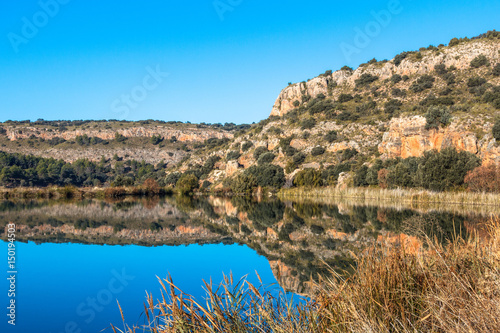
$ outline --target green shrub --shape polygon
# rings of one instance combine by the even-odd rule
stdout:
[[[391,100],[385,103],[384,108],[384,112],[389,115],[392,116],[398,111],[399,111],[402,105],[403,105],[401,101],[395,99],[391,99]]]
[[[300,101],[297,100],[293,102],[293,106],[295,107],[299,107],[300,105]]]
[[[355,80],[356,87],[364,87],[368,86],[372,83],[379,79],[379,77],[368,73],[363,73],[359,78]]]
[[[127,140],[127,138],[121,134],[117,132],[115,134],[115,140],[118,142],[123,142]]]
[[[241,151],[247,151],[249,149],[253,146],[253,143],[249,141],[245,141],[247,142],[242,143],[241,149],[243,150]]]
[[[424,156],[419,159],[417,171],[414,180],[416,185],[427,189],[439,191],[449,190],[463,185],[465,177],[467,173],[480,165],[480,159],[475,155],[471,153],[462,151],[458,153],[455,148],[452,147],[443,149],[440,153],[433,151],[424,153]]]
[[[435,66],[434,69],[437,74],[440,75],[440,76],[448,73],[448,69],[447,71],[445,64],[439,64]]]
[[[359,187],[363,187],[368,185],[367,180],[366,182],[367,177],[368,167],[365,165],[363,165],[356,170],[355,173],[353,181],[354,182],[354,186]]]
[[[260,165],[268,163],[270,163],[275,159],[275,155],[271,152],[267,152],[260,155],[260,157],[258,159],[258,164]]]
[[[161,135],[155,136],[157,135],[153,135],[150,140],[151,144],[156,145],[157,145],[163,141],[164,139]]]
[[[342,93],[338,98],[338,102],[341,103],[348,102],[355,98],[350,94],[346,94]]]
[[[399,66],[404,59],[407,58],[408,55],[412,53],[410,52],[403,52],[397,55],[396,55],[393,61],[393,62],[395,66]]]
[[[396,84],[403,80],[401,75],[397,74],[393,74],[395,75],[392,75],[390,79],[393,84]]]
[[[231,182],[231,183],[230,187],[233,193],[238,194],[251,194],[256,187],[258,186],[257,184],[257,180],[254,175],[246,173],[243,173],[234,178]]]
[[[256,179],[258,186],[266,187],[281,188],[285,183],[285,177],[283,168],[279,166],[271,164],[262,164],[264,165],[252,166],[245,171],[246,174],[253,175]]]
[[[180,178],[181,178],[182,174],[178,172],[176,172],[168,174],[165,180],[165,183],[168,185],[175,185]]]
[[[295,165],[299,165],[303,163],[305,161],[306,157],[305,153],[299,152],[294,155],[293,154],[292,160]]]
[[[492,132],[493,137],[495,138],[497,142],[500,142],[500,119],[497,119],[493,127]]]
[[[321,99],[318,97],[309,103],[308,108],[308,110],[309,114],[313,115],[319,113],[327,112],[335,109],[335,106],[332,100]]]
[[[406,95],[406,90],[404,90],[397,88],[393,88],[391,92],[391,95],[395,97],[406,97],[407,93]]]
[[[344,66],[339,70],[344,71],[351,73],[353,72],[353,68],[352,68],[348,66]]]
[[[487,80],[481,77],[472,77],[467,80],[467,85],[469,88],[474,87],[478,87],[484,85],[487,81]]]
[[[313,156],[317,156],[322,155],[325,153],[325,148],[324,148],[320,146],[318,146],[314,147],[311,151],[311,155]]]
[[[287,156],[292,156],[296,154],[297,153],[297,149],[293,148],[295,147],[289,146],[285,146],[287,147],[283,148],[283,153]]]
[[[227,161],[236,160],[240,157],[240,152],[238,151],[231,151],[227,154],[226,159]]]
[[[500,76],[500,63],[497,63],[494,67],[492,71],[492,75],[496,76]]]
[[[294,178],[293,183],[296,186],[305,186],[320,187],[322,184],[322,175],[320,171],[310,168],[299,171]]]
[[[452,38],[449,43],[449,45],[450,47],[458,45],[460,42],[458,38]]]
[[[314,128],[314,127],[316,124],[316,120],[313,118],[307,118],[301,122],[301,126],[302,130]]]
[[[478,68],[484,66],[488,66],[489,64],[488,58],[484,55],[479,55],[472,60],[470,64],[470,67],[474,68]]]
[[[322,175],[323,182],[324,184],[333,185],[338,179],[339,174],[343,172],[347,172],[351,171],[352,166],[352,162],[343,162],[345,163],[341,163],[334,166],[330,166],[323,170]]]
[[[332,131],[327,132],[324,137],[327,142],[332,143],[336,141],[338,136],[336,131],[332,130]]]
[[[261,155],[268,152],[268,151],[267,147],[263,146],[258,146],[254,151],[253,156],[255,160],[258,160]]]
[[[176,184],[176,188],[179,193],[183,195],[186,195],[192,193],[199,185],[199,181],[197,177],[193,174],[189,173],[191,174],[185,174],[180,177]]]
[[[358,151],[356,149],[352,148],[350,148],[343,150],[341,153],[341,160],[343,161],[347,161],[354,157],[354,156],[358,155]]]
[[[430,75],[423,75],[417,79],[410,87],[410,88],[414,93],[418,93],[424,91],[424,90],[432,88],[435,81],[434,77]]]
[[[432,129],[439,129],[440,126],[446,126],[450,123],[451,119],[451,115],[449,112],[448,108],[444,107],[434,106],[430,106],[425,116],[426,118],[426,125],[425,127],[427,130]]]

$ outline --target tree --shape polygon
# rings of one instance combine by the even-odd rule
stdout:
[[[246,174],[252,175],[256,178],[258,186],[265,187],[281,188],[285,183],[285,177],[283,168],[279,166],[271,164],[262,164],[264,165],[252,166],[245,171]]]
[[[261,155],[268,152],[268,148],[264,146],[258,146],[254,151],[253,156],[255,160],[258,160]]]
[[[254,175],[245,173],[239,175],[234,179],[233,179],[230,185],[230,187],[233,193],[238,194],[251,194],[254,189],[258,186],[257,184],[257,180]]]
[[[180,177],[176,184],[176,188],[179,193],[183,195],[187,195],[191,193],[197,188],[198,188],[199,182],[198,178],[193,174],[189,173],[191,174],[185,174]]]
[[[450,123],[451,119],[451,115],[446,107],[430,106],[425,116],[426,118],[426,124],[425,128],[428,130],[433,129],[439,129],[440,126],[446,126]]]
[[[418,160],[418,168],[414,178],[415,186],[419,186],[431,190],[440,191],[449,190],[460,186],[464,184],[464,179],[467,173],[480,165],[480,159],[475,155],[471,153],[462,151],[458,152],[454,147],[444,148],[441,152],[431,151],[425,152],[423,157]]]
[[[320,171],[311,168],[307,168],[298,172],[293,181],[294,186],[307,186],[318,187],[322,185],[322,175]]]
[[[275,155],[271,152],[268,152],[261,155],[258,160],[258,164],[260,165],[268,163],[270,163],[275,159]]]

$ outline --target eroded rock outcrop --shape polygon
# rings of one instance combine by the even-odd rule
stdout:
[[[483,140],[478,140],[476,134],[472,132],[473,128],[476,124],[469,120],[455,121],[446,127],[437,129],[426,129],[426,119],[421,116],[413,116],[415,117],[393,118],[390,122],[388,131],[384,134],[382,142],[379,146],[379,150],[383,158],[394,158],[399,157],[403,158],[414,157],[419,157],[423,155],[425,151],[434,150],[441,150],[448,147],[453,147],[458,150],[465,151],[475,154],[483,160],[483,164],[500,163],[500,149],[490,135],[486,135]],[[484,127],[488,130],[490,126],[488,125]]]

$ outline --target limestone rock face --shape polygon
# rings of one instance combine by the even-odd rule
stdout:
[[[207,128],[200,129],[196,128],[177,129],[166,126],[144,127],[140,126],[116,130],[110,129],[80,129],[64,131],[54,131],[46,128],[30,127],[17,128],[17,127],[5,126],[6,134],[10,140],[26,139],[32,136],[41,138],[48,140],[58,137],[67,140],[72,140],[79,136],[86,135],[90,137],[96,137],[105,140],[114,140],[116,132],[128,138],[139,137],[150,137],[159,135],[167,139],[171,139],[174,137],[179,141],[185,142],[190,141],[203,141],[212,138],[232,138],[233,134],[229,132],[215,130]]]
[[[420,61],[414,62],[409,59],[403,60],[399,66],[395,66],[391,61],[384,64],[377,64],[359,68],[351,73],[347,71],[338,71],[334,72],[330,75],[317,77],[306,82],[293,84],[283,89],[276,101],[271,112],[271,116],[283,116],[295,107],[293,103],[297,101],[301,104],[302,96],[307,95],[314,98],[321,94],[327,96],[331,93],[335,99],[342,93],[341,87],[355,87],[355,80],[365,73],[378,76],[381,81],[389,78],[395,74],[403,75],[426,74],[430,73],[436,65],[443,63],[448,67],[453,65],[458,69],[463,69],[468,68],[472,59],[481,54],[483,54],[493,62],[497,62],[500,57],[497,44],[482,40],[469,43],[461,44],[453,47],[440,49],[440,53],[431,53],[430,51],[424,54],[424,58]],[[329,89],[332,83],[336,83],[337,88]]]
[[[379,146],[379,151],[384,157],[389,158],[401,157],[402,158],[422,156],[425,151],[434,149],[439,151],[444,148],[449,147],[454,147],[458,150],[467,151],[474,154],[478,153],[477,139],[474,133],[470,132],[465,125],[454,123],[444,128],[425,130],[426,120],[423,116],[415,116],[408,118],[395,118],[391,120],[389,127],[389,131],[384,134],[382,142]]]
[[[434,150],[439,151],[448,147],[453,147],[461,151],[466,151],[476,155],[482,159],[484,164],[500,163],[500,147],[497,146],[495,140],[491,139],[487,135],[484,140],[479,141],[476,136],[471,130],[471,124],[467,122],[455,122],[444,128],[425,130],[426,120],[423,116],[415,116],[404,118],[393,118],[389,125],[389,130],[384,133],[382,142],[379,146],[379,151],[382,155],[382,158],[394,158],[399,157],[403,158],[414,157],[419,157],[423,155],[425,151]]]

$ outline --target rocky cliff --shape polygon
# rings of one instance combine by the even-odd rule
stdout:
[[[419,51],[423,58],[416,60],[414,56],[403,59],[398,66],[393,62],[378,62],[377,64],[361,66],[354,71],[346,70],[339,70],[327,75],[322,75],[305,82],[293,84],[285,88],[278,97],[272,109],[271,116],[283,116],[291,110],[295,108],[294,101],[302,104],[303,96],[309,96],[315,98],[321,94],[326,96],[330,95],[334,98],[338,98],[340,94],[346,91],[352,91],[356,85],[356,81],[364,74],[370,74],[379,77],[379,81],[390,79],[394,74],[411,76],[428,74],[432,72],[436,65],[444,64],[447,67],[454,66],[459,70],[468,69],[472,60],[479,55],[484,55],[493,62],[497,63],[500,57],[498,43],[487,40],[480,40],[474,42],[466,43],[451,47],[445,47],[439,48],[439,51],[431,50]]]

